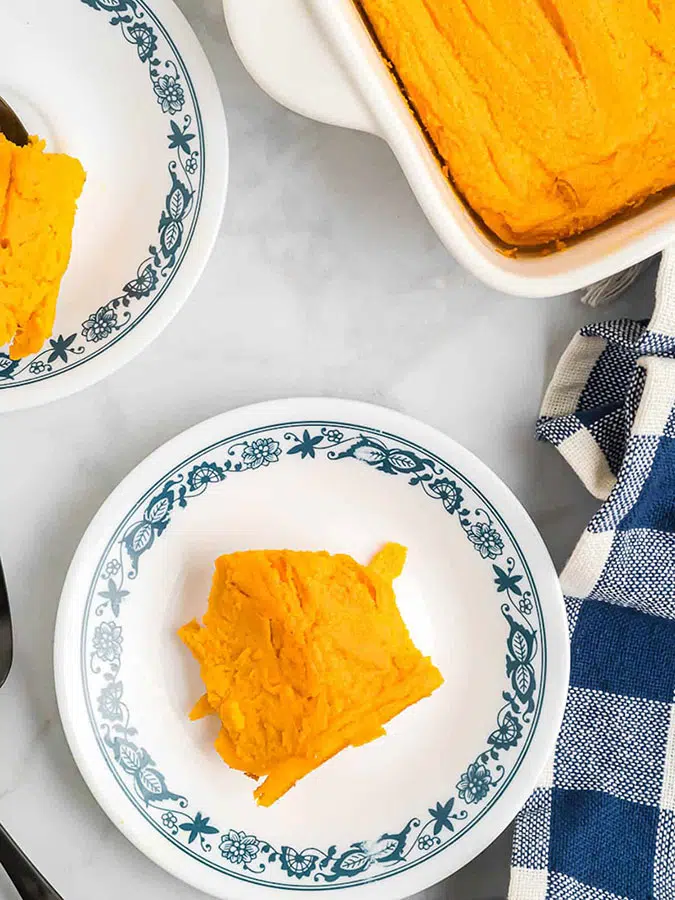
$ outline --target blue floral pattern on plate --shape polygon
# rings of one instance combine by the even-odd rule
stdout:
[[[0,351],[0,391],[47,379],[80,365],[111,346],[143,319],[159,300],[173,280],[189,247],[202,203],[205,153],[203,126],[199,107],[189,74],[181,57],[162,24],[154,15],[145,0],[73,0],[109,16],[109,23],[116,28],[137,58],[137,63],[147,68],[150,88],[161,112],[167,119],[167,158],[168,187],[164,207],[159,214],[157,231],[135,273],[116,296],[92,312],[81,324],[79,331],[50,338],[40,353],[14,362],[5,351]]]
[[[83,634],[83,671],[90,722],[115,776],[142,815],[184,851],[229,875],[264,885],[331,887],[379,879],[415,865],[443,850],[483,816],[514,776],[536,729],[543,695],[540,686],[545,665],[546,645],[541,609],[527,564],[505,521],[469,480],[444,461],[399,437],[341,423],[305,422],[260,429],[221,442],[202,456],[193,456],[165,475],[150,498],[138,502],[109,542],[97,568],[95,582],[89,594]],[[374,838],[357,840],[345,847],[277,847],[263,837],[214,821],[201,810],[193,810],[188,798],[171,787],[133,725],[133,713],[126,704],[122,676],[124,641],[122,618],[125,604],[132,602],[133,584],[145,554],[150,552],[179,511],[215,485],[293,460],[310,461],[322,457],[336,464],[351,462],[369,466],[387,476],[402,477],[451,516],[490,571],[507,635],[505,649],[505,683],[501,705],[495,712],[495,729],[486,736],[484,748],[467,766],[449,796],[441,797],[408,821]]]

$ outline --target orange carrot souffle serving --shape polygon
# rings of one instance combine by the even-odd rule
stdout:
[[[404,567],[406,549],[390,542],[364,567],[348,555],[331,555],[326,552],[248,551],[219,557],[202,626],[195,620],[180,628],[179,635],[198,661],[206,691],[191,713],[193,720],[212,713],[221,719],[215,747],[227,765],[263,781],[253,793],[259,805],[270,806],[303,777],[348,746],[359,746],[385,734],[383,725],[411,705],[428,696],[444,682],[439,670],[414,645],[399,611],[392,584]]]
[[[26,146],[16,146],[0,134],[0,346],[10,343],[9,354],[12,359],[19,359],[39,351],[52,331],[61,281],[69,263],[76,205],[85,181],[85,173],[78,160],[64,154],[45,152],[45,143],[33,136]]]

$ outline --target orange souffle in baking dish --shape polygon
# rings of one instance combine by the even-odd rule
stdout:
[[[675,0],[357,0],[362,11],[429,138],[459,192],[492,232],[509,245],[527,247],[562,240],[599,224],[675,183]]]

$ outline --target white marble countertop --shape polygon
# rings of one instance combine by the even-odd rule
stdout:
[[[231,185],[223,227],[208,269],[189,303],[156,342],[126,368],[95,387],[47,407],[4,416],[0,421],[0,547],[13,601],[17,661],[0,698],[0,819],[67,900],[117,900],[121,897],[186,900],[201,896],[149,862],[114,828],[88,792],[70,756],[58,718],[52,676],[52,634],[59,594],[68,563],[88,522],[114,485],[150,451],[177,433],[207,417],[245,403],[290,395],[332,395],[383,403],[430,422],[475,451],[512,487],[538,524],[558,566],[564,561],[595,505],[555,451],[533,440],[533,427],[543,389],[564,346],[577,328],[596,317],[648,315],[654,275],[650,271],[612,311],[590,311],[573,296],[540,301],[509,298],[488,289],[458,267],[432,233],[386,145],[375,138],[316,124],[281,109],[253,84],[231,49],[218,0],[178,0],[208,53],[223,93],[231,137]],[[509,846],[508,834],[465,870],[423,895],[428,900],[485,900],[506,896]],[[0,874],[0,899],[16,896]]]

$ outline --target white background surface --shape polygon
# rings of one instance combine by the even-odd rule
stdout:
[[[514,490],[538,524],[558,566],[565,561],[595,504],[552,448],[535,442],[532,433],[541,395],[553,367],[575,329],[595,318],[649,315],[653,290],[653,269],[611,310],[593,312],[571,297],[533,301],[505,297],[487,289],[459,269],[432,233],[386,146],[377,139],[312,123],[278,107],[250,81],[229,44],[219,0],[178,0],[207,51],[223,93],[231,139],[231,187],[223,226],[212,260],[190,302],[158,340],[125,369],[95,387],[51,406],[0,417],[0,547],[12,598],[16,636],[16,665],[0,697],[0,819],[67,900],[118,900],[123,897],[151,900],[195,900],[201,896],[152,865],[121,836],[91,798],[70,756],[58,720],[52,679],[52,633],[59,593],[70,558],[92,515],[118,481],[157,445],[204,418],[245,403],[291,395],[331,395],[376,402],[402,410],[440,428],[481,456]],[[425,900],[488,900],[505,897],[509,846],[507,835],[462,873],[424,894]],[[0,872],[0,899],[15,896]]]

